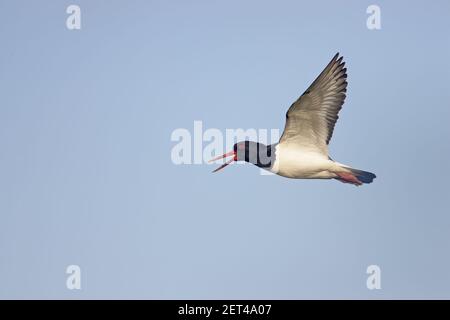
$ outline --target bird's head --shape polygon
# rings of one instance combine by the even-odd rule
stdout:
[[[270,148],[260,143],[255,142],[251,141],[242,141],[237,143],[233,145],[233,150],[220,156],[219,156],[209,161],[212,162],[223,158],[227,158],[232,156],[232,158],[216,169],[212,172],[216,172],[222,169],[231,163],[237,161],[245,161],[256,165],[261,167],[265,167],[270,166]]]

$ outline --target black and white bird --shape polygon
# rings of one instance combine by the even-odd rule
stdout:
[[[338,115],[346,97],[347,75],[343,57],[337,53],[326,67],[304,93],[291,105],[286,114],[286,122],[284,131],[278,143],[267,146],[258,142],[248,141],[242,141],[235,144],[232,151],[210,160],[214,161],[232,156],[232,158],[212,172],[218,171],[234,161],[245,161],[284,177],[300,179],[333,179],[359,186],[365,183],[371,183],[376,176],[372,173],[352,168],[331,159],[328,152],[328,145],[331,138]]]

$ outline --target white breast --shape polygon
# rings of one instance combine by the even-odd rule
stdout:
[[[275,152],[276,156],[275,161],[271,169],[271,171],[279,175],[291,178],[318,179],[325,179],[334,177],[333,173],[328,170],[333,167],[334,162],[324,155],[317,152],[294,147],[291,145],[285,145],[280,143],[275,148]]]

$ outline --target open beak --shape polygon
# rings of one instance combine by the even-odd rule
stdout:
[[[218,171],[222,169],[227,166],[234,161],[236,161],[237,156],[234,150],[229,152],[215,158],[212,159],[208,162],[213,162],[220,159],[226,158],[230,156],[233,156],[233,158],[229,160],[213,171],[213,173]]]

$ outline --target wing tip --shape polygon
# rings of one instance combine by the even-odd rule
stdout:
[[[337,60],[339,58],[343,58],[343,54],[342,56],[339,51],[337,51],[333,58],[333,60]]]
[[[344,56],[337,52],[334,56],[330,62],[328,66],[333,66],[338,65],[339,67],[344,68],[345,65]]]

